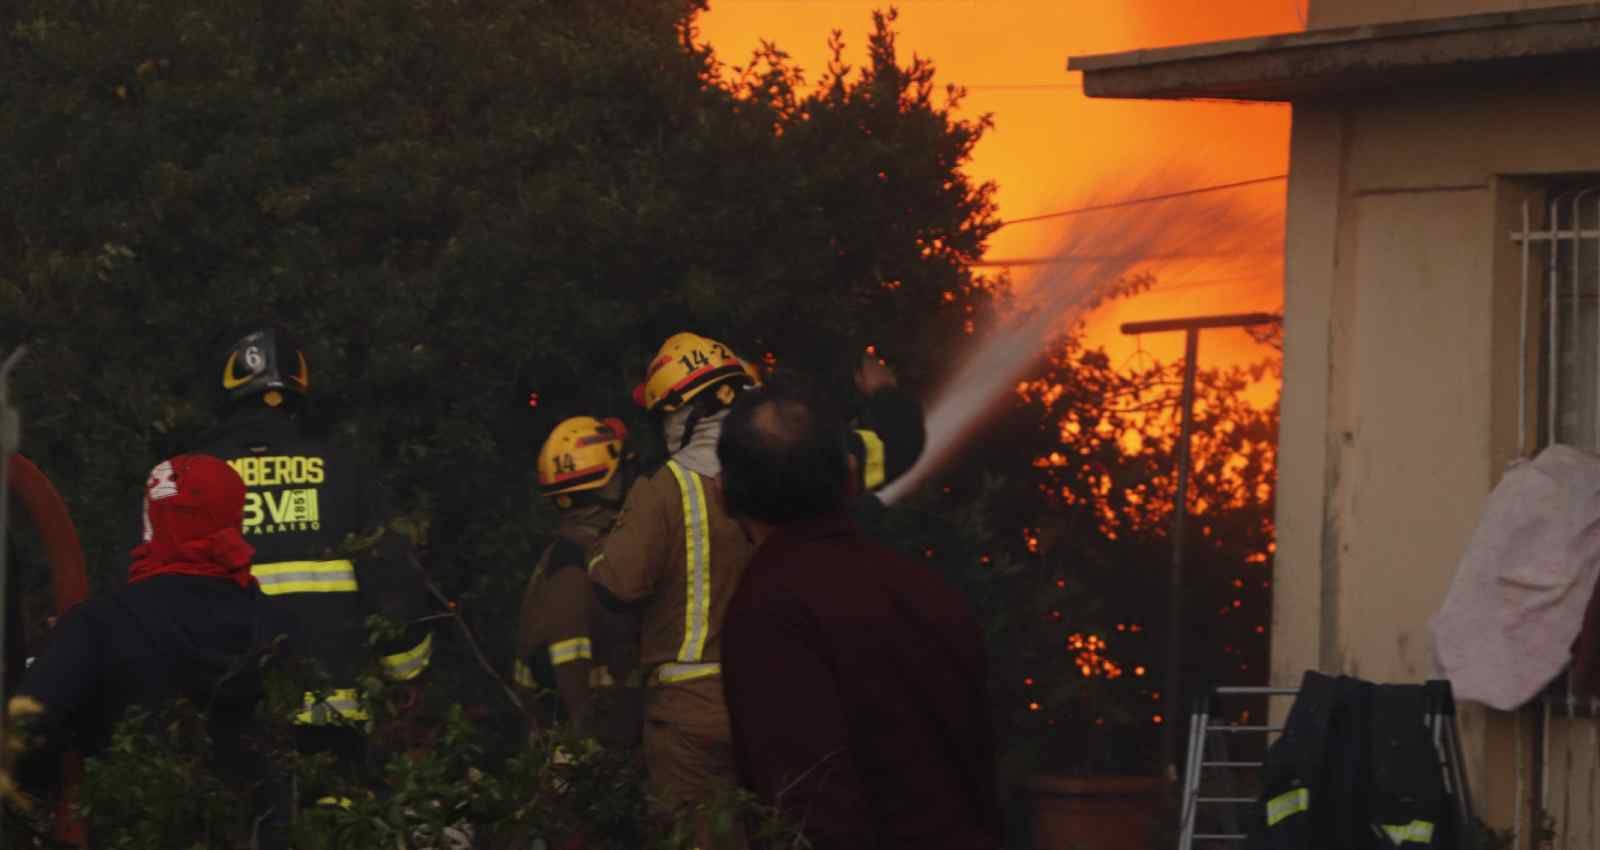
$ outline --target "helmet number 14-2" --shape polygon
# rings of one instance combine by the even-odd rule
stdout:
[[[680,361],[685,368],[691,372],[699,368],[711,364],[704,351],[694,350],[680,357]]]

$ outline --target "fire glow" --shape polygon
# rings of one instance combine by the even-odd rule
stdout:
[[[1068,0],[1008,0],[1004,3],[952,2],[884,3],[879,0],[832,0],[813,4],[764,0],[713,0],[697,20],[698,36],[728,68],[745,64],[762,42],[772,43],[789,55],[808,81],[818,80],[827,63],[829,33],[839,30],[846,44],[845,61],[860,67],[873,10],[898,5],[898,46],[902,63],[916,54],[935,61],[939,85],[956,84],[967,91],[954,114],[964,118],[993,115],[994,123],[965,167],[976,179],[996,181],[1001,218],[1010,222],[1075,206],[1074,199],[1099,185],[1110,198],[1131,196],[1138,187],[1109,185],[1115,175],[1142,172],[1151,163],[1175,163],[1194,172],[1195,185],[1225,183],[1287,172],[1290,112],[1284,107],[1203,102],[1161,103],[1088,98],[1065,67],[1068,56],[1267,35],[1304,29],[1303,3],[1250,0],[1211,0],[1201,8],[1174,0],[1124,0],[1110,4]],[[1087,341],[1120,362],[1139,352],[1168,363],[1182,356],[1181,334],[1137,340],[1118,333],[1120,322],[1211,312],[1276,311],[1281,305],[1281,261],[1274,259],[1231,275],[1172,275],[1136,298],[1111,303],[1085,317]],[[1045,256],[1069,221],[1052,219],[1005,226],[989,240],[988,260]],[[1209,335],[1203,347],[1207,367],[1246,366],[1261,360],[1262,349],[1242,332]],[[1276,382],[1269,379],[1247,391],[1250,403],[1263,408],[1276,400]],[[1278,183],[1253,194],[1256,203],[1282,208],[1284,187]],[[1037,266],[1010,267],[1019,291],[1028,288]]]
[[[1009,402],[1018,384],[1049,350],[1050,344],[1083,319],[1086,313],[1117,286],[1146,275],[1158,281],[1178,267],[1186,274],[1228,275],[1262,262],[1263,246],[1281,247],[1282,209],[1253,203],[1232,191],[1215,191],[1107,208],[1070,219],[1050,259],[1027,289],[1018,293],[1017,307],[973,347],[929,406],[927,447],[916,467],[884,491],[884,500],[891,504],[911,491],[955,453],[964,439],[998,406]],[[1154,175],[1144,180],[1116,180],[1114,195],[1109,185],[1081,206],[1101,206],[1129,198],[1150,198],[1170,194],[1172,186],[1197,185],[1176,175]]]

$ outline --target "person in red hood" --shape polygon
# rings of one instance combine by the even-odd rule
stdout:
[[[186,698],[206,712],[219,769],[237,776],[258,766],[243,750],[243,737],[262,693],[257,660],[275,632],[250,567],[253,550],[241,534],[245,487],[238,474],[224,461],[205,455],[179,455],[157,465],[146,478],[144,500],[144,541],[133,550],[127,585],[84,602],[66,613],[52,632],[45,652],[28,668],[16,695],[7,704],[7,720],[22,787],[37,792],[53,784],[50,771],[64,747],[92,756],[104,748],[115,725],[133,705],[157,711],[174,699]]]

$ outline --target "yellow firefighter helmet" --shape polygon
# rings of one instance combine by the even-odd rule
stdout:
[[[749,379],[749,385],[753,387],[760,387],[763,383],[759,369],[753,362],[740,358],[740,363],[743,370]]]
[[[541,448],[537,463],[537,481],[542,493],[555,499],[562,508],[571,506],[570,494],[603,488],[615,476],[623,461],[626,427],[617,419],[602,420],[586,415],[566,419],[556,426]]]
[[[719,385],[731,387],[723,403],[730,403],[733,382],[743,385],[752,383],[752,377],[745,364],[726,346],[714,340],[692,333],[685,332],[673,335],[664,342],[649,365],[644,382],[634,389],[634,400],[647,410],[669,412],[678,409],[706,389]]]

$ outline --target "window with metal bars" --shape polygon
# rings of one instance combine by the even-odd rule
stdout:
[[[1514,235],[1522,250],[1522,300],[1524,341],[1535,341],[1536,349],[1524,344],[1524,357],[1530,349],[1538,351],[1536,387],[1528,387],[1526,368],[1520,394],[1519,446],[1534,450],[1556,442],[1600,452],[1600,177],[1591,182],[1553,187],[1544,200],[1524,202],[1522,231]]]
[[[1542,198],[1525,200],[1522,209],[1522,229],[1512,235],[1521,250],[1522,367],[1519,388],[1519,448],[1528,457],[1552,443],[1561,443],[1600,453],[1600,175],[1583,179],[1553,183]],[[1574,704],[1565,673],[1541,693],[1541,703],[1563,705],[1570,714],[1596,716],[1600,706]],[[1529,369],[1526,358],[1537,357],[1536,367]]]

